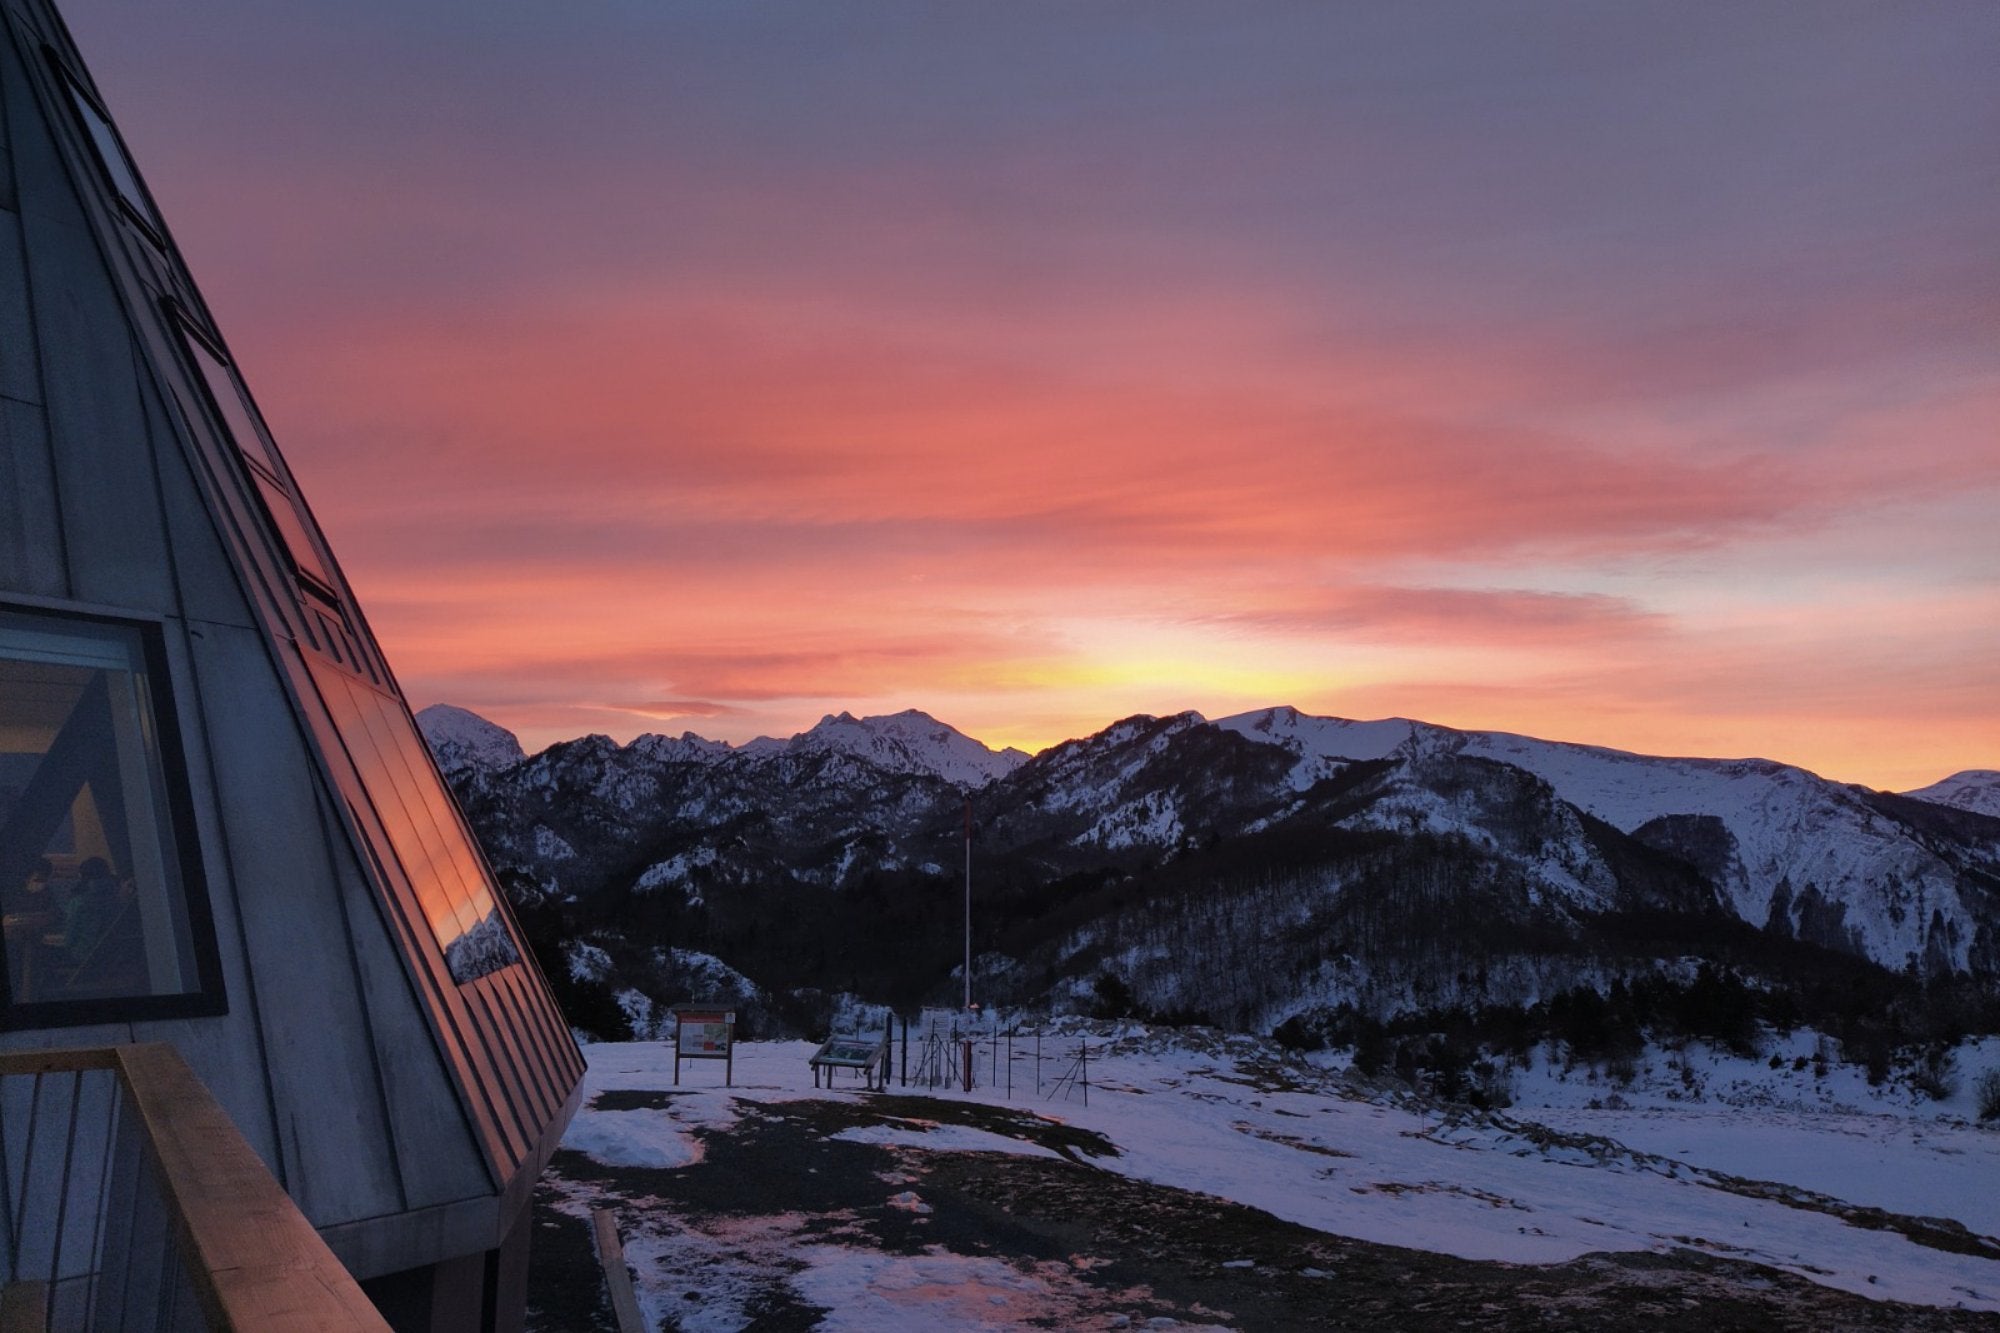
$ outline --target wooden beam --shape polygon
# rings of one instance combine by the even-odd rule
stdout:
[[[615,1214],[610,1209],[593,1209],[592,1218],[599,1256],[620,1333],[646,1333],[645,1328],[624,1256]]]
[[[213,1329],[381,1330],[390,1328],[177,1052],[163,1042],[112,1047],[134,1110],[152,1151],[187,1270]]]

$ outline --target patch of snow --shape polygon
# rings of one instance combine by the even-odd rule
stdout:
[[[976,1151],[999,1152],[1030,1156],[1060,1156],[1050,1149],[997,1133],[964,1126],[898,1120],[892,1123],[851,1128],[830,1135],[835,1140],[895,1147],[924,1149],[934,1151]]]
[[[1137,846],[1171,846],[1179,841],[1183,827],[1171,795],[1163,791],[1152,791],[1135,801],[1106,812],[1084,835],[1082,839],[1113,850]]]
[[[571,980],[581,982],[603,980],[608,974],[611,964],[610,956],[600,947],[576,940],[571,940],[564,943],[565,956]]]
[[[677,1169],[701,1160],[700,1144],[658,1110],[634,1110],[630,1111],[581,1111],[563,1137],[564,1146],[583,1153],[604,1166],[652,1169]]]
[[[539,858],[550,861],[565,861],[575,859],[577,853],[569,843],[545,825],[537,824],[533,830],[532,845],[533,854]]]
[[[633,883],[633,892],[648,893],[666,886],[678,886],[686,881],[691,870],[715,865],[718,857],[717,848],[705,845],[679,854],[648,867]]]
[[[1076,1281],[1065,1264],[1049,1262],[1026,1269],[1000,1259],[952,1254],[937,1246],[921,1255],[901,1256],[837,1246],[813,1245],[792,1251],[807,1266],[792,1282],[803,1298],[830,1311],[816,1327],[825,1330],[855,1330],[859,1333],[943,1328],[1011,1333],[1024,1327],[1057,1322],[1073,1307]]]

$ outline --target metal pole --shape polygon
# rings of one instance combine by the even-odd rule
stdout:
[[[972,898],[972,814],[970,798],[966,797],[965,804],[965,900],[964,925],[964,1007],[969,1014],[972,1004],[972,933],[971,920]]]

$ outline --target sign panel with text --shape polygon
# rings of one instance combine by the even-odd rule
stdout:
[[[675,1084],[679,1082],[680,1065],[683,1060],[719,1059],[725,1061],[725,1085],[733,1079],[733,1039],[735,1015],[733,1010],[710,1006],[675,1007]]]

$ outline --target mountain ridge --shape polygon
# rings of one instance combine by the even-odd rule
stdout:
[[[2000,974],[2000,818],[1835,782],[1774,761],[1673,759],[1397,719],[1354,723],[1277,707],[1210,721],[1199,714],[1137,715],[1019,761],[977,785],[952,779],[946,743],[979,744],[918,712],[867,720],[837,713],[788,741],[732,747],[690,736],[566,741],[502,769],[457,768],[451,779],[512,897],[566,915],[570,937],[623,948],[646,993],[672,991],[671,958],[711,957],[766,991],[939,991],[961,948],[964,805],[971,803],[980,901],[976,967],[996,1001],[1088,1006],[1091,978],[1114,973],[1153,1011],[1203,1010],[1249,1030],[1267,1028],[1307,1005],[1402,1006],[1452,994],[1513,1004],[1631,966],[1685,970],[1676,957],[1823,950],[1910,975]]]
[[[770,757],[797,748],[839,750],[868,755],[880,764],[908,772],[928,771],[963,782],[970,776],[979,785],[1010,772],[1032,758],[1089,737],[1060,741],[1032,754],[1017,747],[994,748],[914,706],[895,713],[857,717],[848,710],[824,714],[814,726],[785,738],[761,736],[740,744],[706,738],[689,729],[677,737],[644,732],[629,742],[665,757],[720,758],[730,754]],[[1473,737],[1497,751],[1511,742],[1604,756],[1696,766],[1791,769],[1819,780],[1837,783],[1797,764],[1754,756],[1727,757],[1653,754],[1582,742],[1553,740],[1491,729],[1461,729],[1402,717],[1362,720],[1307,713],[1291,705],[1277,705],[1212,719],[1193,709],[1167,715],[1278,740],[1282,732],[1307,724],[1342,730],[1353,739],[1337,755],[1348,760],[1382,757],[1413,734],[1446,734]],[[1898,791],[1846,784],[2000,817],[2000,770],[1968,768],[1921,788]],[[463,746],[467,725],[488,728],[507,739],[517,753],[503,762],[486,758],[485,767],[502,767],[527,757],[514,734],[473,710],[438,702],[418,711],[416,721],[434,745]],[[954,768],[910,743],[919,739],[964,756]],[[1157,720],[1143,713],[1110,722],[1093,737],[1130,722]]]

